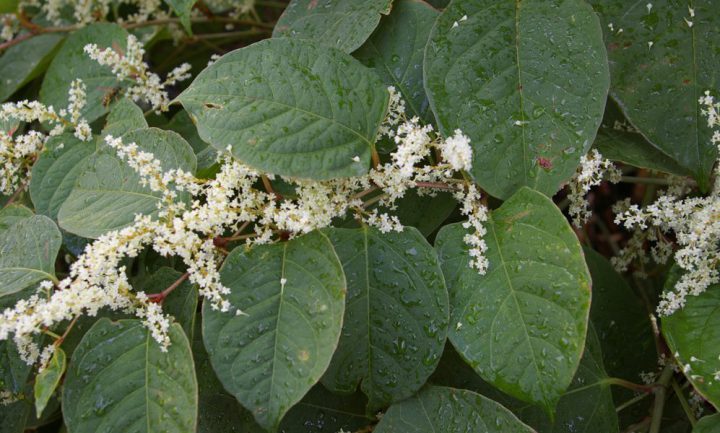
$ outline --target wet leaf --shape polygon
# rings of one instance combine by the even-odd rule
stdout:
[[[142,109],[130,99],[124,98],[115,104],[107,117],[104,127],[101,134],[103,138],[108,135],[112,135],[115,137],[121,136],[132,131],[139,129],[147,128],[148,124],[145,118]]]
[[[415,228],[407,227],[400,233],[382,233],[375,229],[366,227],[358,229],[330,229],[325,232],[332,242],[342,263],[347,280],[348,291],[342,335],[332,361],[323,379],[323,384],[333,391],[351,393],[360,386],[369,399],[368,409],[370,413],[410,396],[420,389],[438,364],[447,336],[448,310],[447,291],[435,251]]]
[[[423,82],[423,62],[426,45],[433,25],[439,13],[422,0],[396,0],[390,15],[382,19],[381,24],[369,39],[354,54],[361,62],[375,71],[386,85],[395,87],[405,100],[408,117],[417,116],[429,123],[433,120]]]
[[[624,0],[589,0],[603,21],[612,77],[611,93],[631,123],[660,151],[692,174],[703,188],[708,188],[712,168],[715,162],[716,149],[710,140],[712,132],[700,110],[698,99],[705,90],[715,89],[720,78],[720,53],[716,48],[720,35],[720,17],[717,13],[717,3],[713,0],[696,0],[692,2],[673,0],[652,1],[649,8],[646,2],[628,2]],[[694,17],[690,16],[689,5],[693,8]]]
[[[720,286],[713,285],[697,296],[688,296],[684,307],[669,316],[661,318],[662,330],[671,351],[679,363],[684,367],[683,371],[697,391],[716,408],[720,408],[720,351]]]
[[[351,53],[365,42],[379,23],[382,14],[388,15],[392,6],[392,0],[291,0],[274,28],[273,37],[289,37],[313,40],[319,43]]]
[[[0,341],[0,392],[9,392],[12,402],[6,405],[0,404],[0,433],[21,433],[25,431],[25,425],[32,411],[32,405],[31,398],[32,388],[28,383],[33,367],[22,360],[13,341]]]
[[[68,92],[74,79],[81,79],[86,86],[87,98],[87,104],[82,111],[82,115],[87,121],[91,122],[108,112],[108,107],[102,104],[104,97],[110,89],[128,85],[118,82],[110,67],[101,65],[86,54],[83,48],[88,44],[95,44],[102,49],[112,47],[122,50],[126,48],[128,34],[122,27],[113,23],[95,23],[82,28],[70,34],[49,66],[40,90],[40,101],[48,105],[52,105],[57,110],[67,107],[68,101]]]
[[[460,223],[445,226],[438,235],[436,244],[450,294],[451,315],[449,339],[463,357],[481,377],[508,394],[525,401],[541,405],[549,414],[570,383],[580,362],[587,328],[590,299],[590,278],[578,240],[562,213],[548,197],[524,187],[490,215],[485,238],[488,246],[487,257],[491,266],[483,277],[467,265],[470,258],[463,237],[467,232]]]
[[[720,414],[716,414],[703,417],[699,421],[695,426],[692,433],[720,433]]]
[[[161,198],[161,193],[151,191],[148,186],[141,185],[139,175],[107,145],[99,138],[97,143],[98,151],[84,161],[70,194],[60,207],[58,214],[58,220],[61,227],[74,234],[88,238],[96,238],[109,231],[119,229],[130,225],[137,214],[156,215],[158,211],[157,205]],[[147,128],[129,132],[122,137],[125,144],[136,143],[139,149],[153,154],[160,162],[164,171],[175,168],[194,173],[196,166],[196,159],[191,147],[178,133],[152,128]],[[179,194],[180,201],[188,195]]]
[[[305,41],[280,38],[262,41],[227,54],[202,72],[178,98],[197,125],[200,137],[222,152],[232,144],[232,153],[238,159],[256,168],[276,174],[320,180],[365,174],[369,169],[370,157],[378,129],[387,108],[388,93],[377,76],[350,56],[337,50]]]
[[[123,433],[131,431],[171,431],[179,433],[195,433],[197,419],[197,382],[189,343],[179,324],[172,324],[168,330],[171,342],[167,352],[162,352],[160,346],[151,336],[140,320],[122,320],[114,323],[107,319],[100,319],[87,333],[75,351],[69,365],[63,389],[62,402],[64,422],[72,433],[95,433],[99,431],[110,433]]]
[[[40,417],[59,384],[61,378],[65,371],[66,365],[66,353],[60,348],[56,348],[47,366],[36,376],[34,387],[35,406],[37,416]]]
[[[226,259],[221,270],[222,283],[232,291],[227,298],[233,307],[242,310],[246,315],[213,310],[208,302],[203,304],[203,339],[214,369],[225,388],[240,401],[243,406],[251,410],[258,424],[268,430],[276,430],[284,414],[307,393],[327,368],[340,336],[346,287],[342,266],[329,240],[319,231],[282,243],[258,246],[248,250],[243,247],[235,248]]]
[[[572,176],[581,157],[592,144],[603,115],[609,83],[607,59],[599,23],[591,8],[582,0],[528,0],[522,1],[454,0],[439,17],[432,32],[425,56],[425,87],[441,133],[449,137],[458,128],[471,138],[473,153],[472,175],[482,188],[495,197],[506,199],[524,185],[551,196]],[[538,161],[549,161],[550,168]]]
[[[437,432],[458,433],[471,432],[504,433],[513,433],[518,432],[531,433],[535,431],[520,421],[508,410],[499,404],[489,399],[471,391],[435,386],[428,386],[416,396],[394,405],[384,414],[380,422],[372,432],[377,433],[422,433]]]

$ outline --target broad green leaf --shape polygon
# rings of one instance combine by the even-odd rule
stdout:
[[[95,44],[102,49],[111,48],[122,50],[126,49],[127,32],[117,24],[111,23],[95,23],[82,28],[70,34],[61,48],[49,66],[40,90],[40,102],[54,106],[56,110],[68,106],[68,91],[73,80],[81,78],[86,86],[87,96],[87,104],[82,111],[82,115],[91,122],[105,114],[109,108],[103,104],[106,93],[117,87],[123,87],[123,83],[118,82],[110,67],[104,66],[93,60],[83,51],[86,44]]]
[[[7,49],[0,57],[0,89],[0,101],[4,101],[24,85],[44,72],[64,37],[62,34],[41,34]]]
[[[203,305],[203,338],[213,366],[225,388],[252,412],[258,423],[267,430],[276,430],[282,417],[318,380],[327,368],[340,336],[344,306],[346,285],[342,267],[329,240],[318,231],[284,243],[259,246],[249,250],[243,247],[235,248],[226,259],[221,270],[222,283],[232,291],[227,298],[233,306],[247,315],[213,310],[208,302]]]
[[[216,149],[201,139],[194,124],[185,110],[180,110],[163,128],[177,132],[186,139],[193,149],[197,158],[197,162],[198,172],[207,170],[216,163],[218,153]]]
[[[439,228],[442,224],[452,213],[457,206],[457,200],[449,193],[441,192],[434,196],[419,196],[416,190],[410,190],[406,192],[405,196],[397,201],[397,210],[390,212],[397,216],[403,225],[415,227],[425,236],[429,236]]]
[[[197,0],[164,0],[171,8],[180,19],[181,22],[188,34],[192,35],[191,21],[191,17],[192,9]]]
[[[140,107],[128,98],[124,98],[114,105],[107,118],[101,136],[104,137],[108,135],[112,135],[116,137],[121,136],[129,132],[139,129],[147,128],[148,124]]]
[[[442,353],[447,336],[448,314],[448,295],[436,253],[416,229],[407,226],[402,233],[382,233],[375,229],[366,227],[359,229],[330,229],[325,232],[331,240],[342,263],[347,280],[347,301],[342,335],[332,361],[323,378],[323,384],[333,391],[351,393],[360,386],[369,399],[368,410],[372,412],[410,396],[419,390],[436,367]]]
[[[646,2],[630,2],[623,0],[589,0],[604,22],[612,79],[611,93],[629,120],[658,150],[671,158],[686,170],[692,173],[702,188],[708,188],[717,150],[711,141],[712,131],[703,115],[698,100],[705,90],[716,92],[720,75],[720,53],[717,49],[717,42],[720,38],[720,18],[715,0],[695,0],[691,1],[669,0],[652,1],[649,9]],[[694,17],[690,16],[689,6],[693,9]]]
[[[661,318],[662,331],[671,350],[678,362],[685,367],[683,371],[698,392],[716,408],[720,407],[720,287],[714,284],[698,296],[688,296],[684,307],[669,316]]]
[[[194,325],[198,300],[198,288],[186,279],[169,294],[164,300],[162,305],[164,313],[173,316],[177,322],[181,325],[189,340],[193,339]],[[133,286],[136,290],[148,293],[160,293],[181,278],[183,274],[177,270],[167,267],[162,267],[152,274],[138,281],[133,281]]]
[[[131,224],[137,214],[156,215],[158,211],[157,205],[161,198],[161,193],[151,191],[149,187],[141,185],[139,175],[123,160],[118,157],[113,149],[105,146],[85,161],[69,195],[60,208],[58,214],[59,225],[64,229],[74,234],[88,238],[96,238],[109,231],[120,229]],[[125,144],[135,142],[140,150],[152,153],[161,163],[163,170],[178,168],[193,173],[196,167],[195,155],[187,142],[178,133],[152,128],[134,130],[122,136]],[[103,146],[104,142],[97,145]]]
[[[451,0],[428,0],[427,3],[438,9],[442,9],[447,7],[450,1]]]
[[[56,219],[61,206],[69,196],[86,160],[95,152],[96,146],[94,142],[81,141],[68,132],[61,135],[52,137],[45,143],[45,149],[40,155],[33,167],[29,190],[32,201],[37,213]]]
[[[417,116],[430,123],[432,116],[423,84],[423,62],[426,45],[433,25],[439,13],[422,0],[396,0],[391,14],[383,19],[375,32],[354,55],[364,64],[374,70],[387,86],[394,86],[406,102],[406,109],[409,116]]]
[[[364,43],[377,27],[382,14],[387,15],[392,7],[392,0],[291,0],[275,26],[272,37],[289,37],[313,40],[319,43],[350,53],[354,51]]]
[[[140,320],[122,320],[114,323],[107,319],[101,319],[87,332],[70,361],[63,388],[62,402],[64,422],[72,433],[94,433],[102,431],[109,433],[142,432],[146,433],[166,431],[181,433],[195,433],[197,419],[197,384],[190,345],[179,324],[172,324],[168,330],[171,343],[166,352],[161,351],[161,347],[151,336]]]
[[[720,414],[716,414],[703,417],[699,421],[695,426],[692,433],[720,433]]]
[[[670,157],[663,153],[648,141],[625,119],[616,103],[611,99],[609,99],[604,118],[595,141],[593,145],[605,158],[642,168],[646,168],[679,175],[689,175],[688,171],[680,166]]]
[[[605,368],[613,376],[636,382],[641,372],[654,370],[657,365],[657,357],[649,314],[629,285],[614,269],[608,260],[592,249],[584,248],[585,257],[592,279],[592,300],[590,317],[601,344]]]
[[[0,341],[0,392],[6,392],[10,394],[9,398],[15,401],[6,405],[0,404],[0,433],[23,433],[28,419],[32,410],[31,396],[32,388],[27,384],[33,367],[21,359],[13,340]]]
[[[428,386],[416,396],[391,406],[373,431],[375,433],[429,433],[433,432],[456,433],[474,432],[497,433],[513,433],[517,432],[530,433],[535,432],[515,417],[511,412],[499,404],[481,395],[471,391],[435,386]]]
[[[35,406],[38,417],[42,414],[50,399],[53,395],[60,382],[60,380],[66,369],[66,353],[60,348],[56,348],[54,353],[46,368],[39,373],[35,380],[34,388]]]
[[[263,429],[256,424],[251,413],[240,405],[238,401],[224,390],[211,365],[209,358],[203,343],[199,316],[195,322],[194,338],[192,347],[199,388],[199,409],[197,433],[265,433]]]
[[[543,433],[573,433],[581,431],[587,433],[619,433],[618,418],[607,374],[603,366],[603,356],[598,338],[591,326],[588,333],[586,348],[577,371],[571,385],[558,402],[554,422],[549,419],[546,414],[536,407],[528,406],[523,407],[514,405],[508,407],[525,422]]]
[[[468,363],[486,380],[506,393],[522,400],[540,405],[550,414],[560,397],[570,384],[581,358],[587,327],[590,302],[590,278],[579,242],[564,216],[551,200],[538,192],[523,188],[490,215],[487,224],[487,255],[490,265],[486,275],[481,275],[467,265],[470,259],[463,237],[467,232],[460,223],[446,226],[438,234],[436,243],[449,291],[451,310],[449,339]]]
[[[378,77],[347,54],[314,43],[281,38],[265,40],[229,53],[200,73],[190,86],[178,98],[196,124],[201,138],[219,150],[224,150],[231,144],[234,157],[252,166],[276,174],[320,180],[365,174],[369,168],[371,152],[379,126],[385,116],[388,94]]]
[[[60,232],[54,222],[47,217],[39,215],[21,219],[11,226],[0,230],[0,310],[13,305],[17,300],[26,297],[35,292],[41,282],[46,280],[57,281],[55,274],[55,259],[60,248],[62,239]]]
[[[459,128],[470,138],[473,149],[473,165],[471,173],[480,186],[493,196],[506,199],[524,185],[551,196],[572,176],[580,160],[592,143],[602,119],[609,83],[607,59],[598,18],[583,0],[528,0],[522,1],[454,0],[436,21],[425,55],[425,87],[441,133],[447,137]]]
[[[360,392],[350,395],[337,395],[330,392],[320,385],[315,385],[303,399],[291,409],[283,419],[279,429],[280,433],[303,433],[323,431],[334,432],[344,431],[349,432],[361,431],[374,422],[365,415],[366,400]]]

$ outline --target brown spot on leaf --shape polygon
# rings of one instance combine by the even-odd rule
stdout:
[[[319,0],[312,0],[308,3],[307,10],[311,10],[317,7],[318,1]]]
[[[550,159],[543,157],[537,157],[536,159],[539,166],[546,170],[551,170],[553,167],[552,161]]]
[[[304,349],[303,349],[298,352],[298,359],[303,362],[307,362],[310,358],[310,355],[308,351]]]
[[[223,107],[222,105],[210,102],[205,102],[204,105],[205,108],[210,109],[222,109]]]

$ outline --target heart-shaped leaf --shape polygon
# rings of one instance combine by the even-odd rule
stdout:
[[[230,145],[235,157],[256,168],[276,174],[321,180],[337,177],[362,175],[367,172],[378,128],[383,119],[387,107],[388,93],[377,76],[350,56],[340,51],[309,42],[281,38],[262,41],[227,54],[200,73],[190,86],[177,98],[184,106],[197,126],[200,137],[222,152]]]
[[[327,368],[338,341],[342,325],[346,285],[342,267],[329,240],[319,231],[284,243],[259,246],[249,250],[243,247],[235,248],[226,259],[221,270],[222,283],[232,291],[228,298],[233,307],[243,311],[244,315],[213,310],[208,302],[203,305],[203,339],[214,369],[225,388],[239,400],[243,406],[251,410],[258,423],[267,430],[276,430],[283,416],[318,380]]]
[[[16,91],[43,72],[57,51],[59,45],[64,38],[63,34],[41,34],[7,49],[0,57],[0,77],[4,77],[0,81],[0,101],[4,101]]]
[[[362,391],[369,397],[369,412],[373,412],[391,403],[408,397],[420,389],[437,365],[443,350],[447,334],[448,306],[447,292],[436,253],[416,229],[407,226],[401,233],[382,233],[375,229],[365,227],[358,229],[330,229],[325,232],[331,240],[343,265],[348,285],[347,303],[342,336],[329,368],[322,381],[331,390],[350,394],[361,384]]]
[[[449,339],[468,363],[486,380],[503,391],[519,399],[540,405],[550,414],[560,397],[570,384],[581,358],[587,328],[590,303],[590,277],[579,242],[564,216],[551,200],[538,192],[523,188],[489,216],[486,239],[488,247],[487,254],[490,266],[486,276],[467,266],[470,258],[463,238],[467,232],[461,223],[445,226],[438,235],[436,243],[450,294],[451,315]]]
[[[436,120],[443,135],[450,136],[459,128],[470,138],[473,149],[472,174],[481,187],[494,196],[505,199],[525,185],[551,196],[572,176],[580,160],[592,143],[602,119],[609,83],[607,59],[598,18],[584,0],[534,0],[512,1],[480,0],[454,0],[436,21],[425,55],[425,85]]]

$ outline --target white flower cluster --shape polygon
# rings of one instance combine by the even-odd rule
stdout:
[[[569,213],[573,220],[573,224],[577,227],[580,228],[588,221],[592,214],[585,199],[585,195],[592,187],[600,184],[604,177],[614,183],[619,182],[621,173],[610,160],[604,159],[596,149],[592,149],[588,154],[581,157],[580,164],[575,174],[569,183],[569,191],[568,198],[570,202]]]
[[[76,137],[81,140],[88,141],[92,135],[89,124],[81,117],[81,112],[86,102],[85,86],[81,80],[74,80],[69,91],[69,106],[56,112],[52,106],[47,106],[36,101],[24,101],[3,104],[0,108],[0,124],[11,125],[9,130],[4,131],[0,130],[0,194],[10,195],[28,183],[30,179],[30,168],[50,136],[61,134],[67,128],[72,128]],[[38,122],[52,126],[48,134],[33,130],[21,134],[17,133],[21,123],[30,123]]]
[[[129,35],[125,52],[112,48],[101,49],[95,44],[89,44],[84,47],[84,51],[94,60],[105,66],[110,66],[119,81],[129,81],[133,83],[126,90],[127,96],[137,102],[147,102],[154,111],[159,112],[167,111],[170,102],[167,89],[172,86],[191,77],[189,64],[185,63],[177,67],[170,72],[163,82],[157,74],[149,71],[149,66],[143,59],[145,52],[143,46],[134,35]]]
[[[149,246],[162,256],[179,256],[186,266],[189,281],[199,286],[199,292],[213,308],[242,314],[225,299],[230,290],[221,283],[218,271],[224,245],[229,242],[244,241],[250,246],[288,238],[330,225],[334,219],[354,210],[358,218],[384,232],[404,229],[397,218],[369,207],[380,202],[392,209],[396,200],[402,198],[408,188],[416,188],[427,193],[450,189],[462,204],[462,211],[470,220],[464,225],[473,231],[465,237],[472,257],[471,265],[483,274],[487,268],[483,223],[487,218],[487,210],[476,187],[454,177],[459,171],[470,167],[469,140],[458,131],[448,141],[431,137],[431,128],[419,125],[417,118],[401,122],[393,135],[398,146],[390,161],[373,169],[365,176],[318,182],[283,178],[296,188],[290,197],[281,197],[271,189],[261,190],[255,186],[262,180],[269,182],[274,176],[264,175],[226,156],[222,157],[220,170],[213,179],[198,179],[180,170],[163,171],[161,164],[152,154],[143,151],[134,143],[125,143],[119,138],[105,136],[105,142],[139,174],[145,186],[162,194],[157,219],[139,215],[130,227],[107,233],[86,247],[84,254],[72,265],[69,276],[58,283],[56,291],[47,290],[17,304],[0,315],[0,340],[8,339],[12,334],[26,361],[49,358],[51,351],[41,351],[33,342],[33,335],[82,314],[95,315],[102,308],[128,311],[141,318],[164,349],[170,343],[167,334],[170,323],[159,304],[164,297],[132,291],[122,262],[124,258],[136,256]],[[421,165],[435,146],[448,162],[437,165]],[[246,228],[251,228],[253,232],[244,234]]]
[[[720,263],[720,167],[717,167],[714,187],[707,197],[683,197],[688,191],[681,186],[673,186],[650,205],[642,208],[636,205],[626,205],[627,209],[616,216],[616,224],[622,224],[629,229],[647,230],[654,229],[660,234],[648,236],[649,241],[661,239],[663,234],[674,233],[679,249],[674,253],[675,261],[684,272],[676,284],[674,290],[664,293],[658,308],[658,314],[669,315],[684,306],[687,296],[701,294],[710,285],[720,282],[720,274],[717,268]],[[720,127],[719,106],[707,92],[699,101],[705,108],[704,113],[709,119],[708,127],[715,128]],[[714,144],[720,146],[720,134],[716,130],[711,140]],[[665,246],[660,256],[668,252],[669,246]]]

